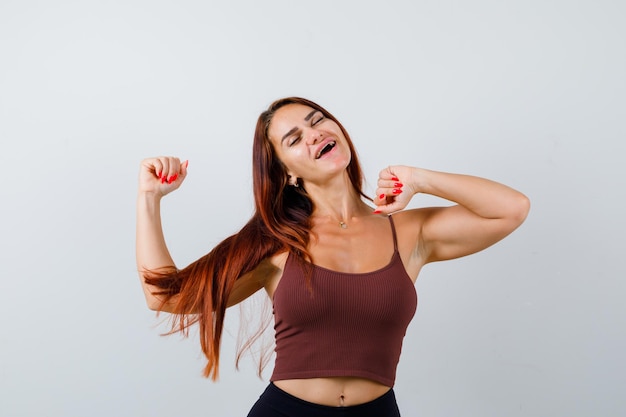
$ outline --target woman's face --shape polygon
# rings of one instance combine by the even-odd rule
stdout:
[[[272,118],[268,130],[269,139],[278,157],[286,167],[292,185],[298,177],[305,183],[310,182],[320,184],[345,171],[350,162],[351,156],[347,141],[340,128],[333,120],[326,118],[322,112],[301,104],[289,104],[277,110]]]

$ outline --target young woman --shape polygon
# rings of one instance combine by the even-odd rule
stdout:
[[[258,118],[253,145],[253,169],[255,213],[241,231],[220,243],[208,254],[183,269],[177,269],[166,246],[160,221],[160,199],[180,186],[187,175],[187,164],[174,157],[149,158],[141,162],[137,211],[137,266],[149,308],[175,314],[173,330],[185,331],[190,325],[199,324],[202,349],[208,360],[204,375],[217,379],[220,346],[225,309],[264,289],[274,304],[276,364],[269,385],[250,412],[249,417],[280,416],[400,416],[392,389],[403,338],[417,305],[414,283],[424,264],[465,256],[486,248],[508,235],[526,219],[530,202],[522,193],[490,180],[405,166],[388,166],[379,173],[375,199],[366,198],[362,190],[362,173],[352,141],[339,121],[322,107],[306,99],[292,97],[276,101]],[[403,210],[416,193],[431,194],[456,203],[450,206]]]

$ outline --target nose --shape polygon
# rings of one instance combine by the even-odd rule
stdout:
[[[307,142],[310,144],[315,144],[321,140],[322,138],[322,133],[318,131],[315,129],[310,129],[307,133]]]

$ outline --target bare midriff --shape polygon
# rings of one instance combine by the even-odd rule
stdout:
[[[303,400],[321,405],[343,407],[357,405],[369,402],[380,397],[390,390],[391,388],[380,383],[367,379],[352,377],[330,377],[326,378],[294,379],[273,381],[275,385],[282,390],[290,394]]]

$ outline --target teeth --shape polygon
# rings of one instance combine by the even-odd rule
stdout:
[[[336,142],[332,141],[328,143],[317,153],[316,158],[317,159],[319,159],[326,149],[330,149],[334,147],[336,144]]]

